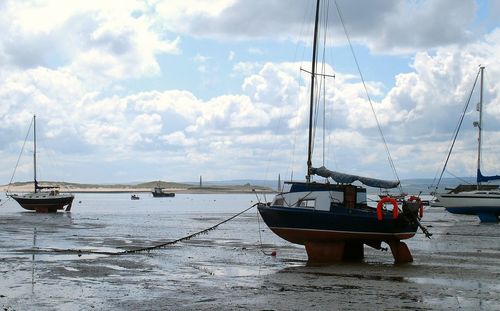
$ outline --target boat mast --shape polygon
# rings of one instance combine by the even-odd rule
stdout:
[[[477,125],[478,127],[478,155],[477,166],[478,174],[480,173],[481,157],[482,134],[482,117],[483,95],[483,88],[484,66],[480,66],[481,77],[480,82],[480,98],[478,106],[479,116],[479,121]],[[477,184],[477,188],[479,191],[480,185],[480,181],[478,181]]]
[[[313,44],[312,66],[311,75],[311,79],[310,102],[309,127],[308,150],[307,170],[306,181],[310,182],[311,173],[312,169],[312,148],[313,114],[314,96],[314,92],[316,64],[316,55],[318,30],[319,18],[319,14],[320,0],[317,0],[315,18],[315,22]]]
[[[36,159],[36,115],[34,115],[33,118],[33,125],[34,135],[33,133],[34,147],[33,157],[34,167],[34,188],[35,194],[38,190],[37,176]]]

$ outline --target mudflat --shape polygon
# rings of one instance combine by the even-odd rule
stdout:
[[[179,238],[215,225],[255,203],[257,197],[247,194],[180,194],[173,198],[154,198],[143,193],[140,200],[130,201],[130,194],[76,194],[71,213],[39,214],[25,211],[13,201],[2,196],[0,219],[0,306],[6,310],[320,310],[500,310],[500,224],[479,224],[476,217],[452,215],[440,208],[426,208],[423,222],[434,235],[429,240],[420,232],[407,243],[414,257],[413,263],[394,266],[391,254],[366,247],[363,262],[313,266],[308,264],[304,247],[287,242],[274,235],[259,218],[255,208],[206,234],[155,251],[116,255],[105,255],[98,252],[118,253],[124,250],[156,245]]]

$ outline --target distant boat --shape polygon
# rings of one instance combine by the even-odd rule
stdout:
[[[138,200],[141,198],[137,195],[133,194],[132,196],[131,194],[131,200]]]
[[[175,197],[175,193],[171,192],[165,192],[164,193],[163,188],[159,187],[154,187],[153,191],[152,192],[153,197]]]
[[[318,168],[312,167],[313,124],[314,108],[317,100],[316,95],[318,91],[315,81],[316,74],[316,55],[320,4],[318,0],[316,6],[312,63],[309,109],[309,132],[306,182],[291,181],[284,184],[290,185],[288,192],[278,193],[271,203],[258,203],[258,210],[267,226],[277,235],[292,243],[304,245],[310,262],[331,262],[345,260],[358,260],[364,258],[364,244],[382,250],[381,242],[386,242],[390,247],[396,263],[411,262],[413,259],[407,245],[400,241],[413,237],[419,225],[418,214],[421,203],[417,197],[412,203],[410,200],[402,202],[400,213],[398,204],[394,198],[386,197],[380,201],[376,208],[368,206],[366,188],[351,184],[357,180],[367,186],[387,189],[399,187],[400,182],[375,179],[331,171],[323,166]],[[313,175],[332,179],[336,184],[316,182],[310,181]],[[383,207],[384,202],[392,203],[393,211],[386,211]]]
[[[476,185],[460,185],[447,193],[436,193],[436,196],[440,203],[448,212],[456,214],[477,215],[481,222],[498,222],[500,214],[500,194],[499,185],[481,184],[481,183],[500,179],[500,175],[490,176],[483,176],[481,172],[482,125],[483,88],[484,66],[480,66],[480,100],[477,109],[479,112],[479,121],[473,123],[478,129],[477,169]]]
[[[36,154],[36,116],[34,115],[32,120],[33,128],[33,137],[34,147],[33,151],[34,175],[34,192],[23,194],[10,194],[9,196],[18,202],[19,205],[25,209],[40,212],[48,213],[55,212],[58,210],[63,210],[66,205],[66,211],[70,211],[74,196],[71,194],[61,194],[58,190],[59,187],[49,186],[40,186],[37,181]],[[50,191],[41,191],[44,189],[50,189]]]

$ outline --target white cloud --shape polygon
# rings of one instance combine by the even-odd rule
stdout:
[[[263,64],[258,62],[237,62],[233,67],[233,71],[244,76],[246,76],[257,73],[261,68]]]
[[[58,156],[57,160],[67,166],[59,177],[73,171],[94,179],[123,178],[123,166],[147,179],[163,169],[171,174],[170,179],[191,180],[200,174],[220,179],[275,177],[275,172],[295,171],[296,176],[304,171],[308,120],[309,76],[298,68],[309,68],[310,64],[264,61],[226,62],[235,60],[236,51],[248,51],[247,47],[234,43],[234,51],[224,48],[221,57],[225,66],[231,66],[235,79],[222,82],[235,84],[240,81],[240,89],[227,90],[224,83],[216,95],[201,94],[194,83],[189,89],[172,89],[171,84],[155,84],[145,79],[146,88],[133,83],[159,73],[160,69],[170,78],[168,69],[160,67],[159,55],[179,53],[180,38],[169,31],[198,31],[193,36],[248,38],[266,38],[271,34],[286,38],[299,27],[294,21],[305,12],[296,9],[280,10],[290,2],[249,2],[220,0],[215,2],[169,1],[158,4],[155,12],[165,12],[165,24],[159,23],[153,9],[144,2],[126,1],[123,10],[114,2],[75,2],[74,6],[60,2],[9,2],[0,4],[0,25],[6,34],[0,40],[0,120],[1,167],[12,166],[32,114],[37,113],[40,126],[40,139],[46,141],[46,152]],[[378,51],[395,52],[417,50],[407,71],[396,75],[394,87],[377,81],[365,81],[397,167],[403,177],[432,176],[442,161],[447,144],[480,64],[486,65],[485,105],[485,149],[484,166],[493,171],[499,167],[495,160],[500,139],[500,60],[500,29],[472,42],[465,24],[475,9],[470,1],[459,2],[435,22],[437,9],[450,2],[413,2],[404,4],[388,1],[378,3],[338,1],[345,7],[346,17],[362,4],[373,10],[374,16],[364,20],[357,18],[349,26],[354,39]],[[326,79],[326,162],[338,169],[381,178],[390,178],[390,170],[361,80],[328,65],[325,73],[336,75],[335,79]],[[449,170],[457,174],[473,174],[476,133],[470,124],[477,116],[469,111]],[[207,68],[201,79],[218,70],[224,80],[223,65],[217,64],[216,56],[201,49],[181,60]],[[412,27],[426,19],[431,20],[406,38],[398,32],[408,26],[400,22],[406,17]],[[315,150],[321,151],[322,117],[320,109]],[[433,26],[445,27],[444,23],[451,23],[451,32],[438,30],[436,34],[428,35]],[[260,27],[240,22],[256,13],[255,21]],[[55,14],[50,20],[38,21],[39,14]],[[322,152],[315,152],[314,164],[322,163]],[[117,172],[104,172],[102,161]],[[368,35],[377,34],[379,42],[369,41]],[[184,25],[170,24],[187,16]],[[235,28],[221,27],[234,24],[237,19],[240,23]],[[294,2],[300,9],[309,2]],[[447,14],[456,14],[456,19],[450,22]],[[415,16],[408,16],[409,8],[415,9]],[[268,11],[259,10],[261,5],[270,6]],[[13,16],[20,16],[15,22],[9,23]],[[269,31],[277,25],[277,32]]]
[[[172,133],[165,135],[161,137],[167,144],[185,146],[183,147],[189,146],[193,146],[197,142],[193,139],[188,139],[185,134],[181,131],[177,131]]]
[[[194,61],[198,63],[203,63],[207,62],[210,58],[206,56],[204,56],[198,53],[194,58]]]
[[[409,53],[420,50],[453,44],[460,44],[473,40],[471,24],[477,10],[477,6],[474,0],[456,1],[451,0],[433,1],[404,1],[392,0],[376,1],[365,0],[361,1],[337,1],[342,12],[346,26],[353,41],[368,45],[374,52]],[[221,0],[207,6],[198,2],[194,5],[191,1],[170,1],[160,3],[157,7],[166,29],[198,37],[221,38],[226,40],[263,38],[301,40],[299,34],[304,35],[304,21],[310,24],[315,2],[298,0],[265,1]],[[330,3],[329,24],[336,32],[337,44],[345,42],[343,31],[334,3]],[[360,14],[360,12],[369,12],[369,14]],[[305,40],[309,42],[309,34]]]
[[[160,68],[154,56],[164,53],[179,53],[179,38],[165,40],[153,28],[151,18],[145,15],[133,17],[130,12],[139,11],[146,11],[147,8],[137,1],[64,1],[51,0],[42,2],[25,2],[7,1],[0,16],[0,24],[4,34],[0,40],[0,55],[12,65],[22,68],[33,68],[39,66],[49,67],[54,69],[65,68],[86,81],[94,81],[94,87],[109,83],[109,79],[125,79],[157,74]]]

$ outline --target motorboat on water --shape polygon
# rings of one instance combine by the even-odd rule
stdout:
[[[163,189],[165,188],[158,187],[154,187],[153,191],[152,192],[153,197],[175,197],[175,193],[173,192],[164,192]]]

